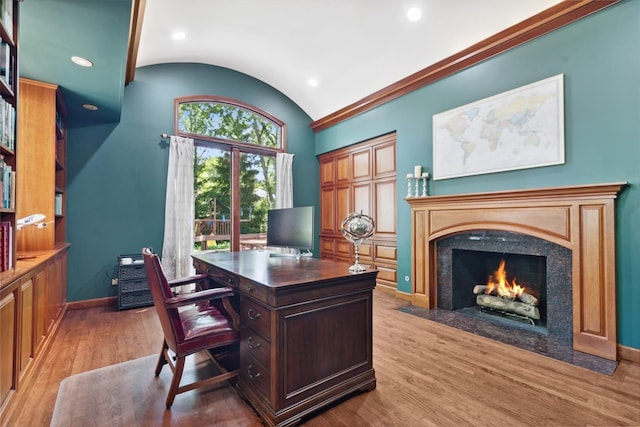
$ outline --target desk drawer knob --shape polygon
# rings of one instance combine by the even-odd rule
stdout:
[[[247,292],[249,293],[253,293],[255,292],[255,288],[254,288],[250,286],[249,285],[246,289]]]
[[[247,374],[250,379],[256,379],[262,375],[258,372],[254,373],[252,373],[253,369],[253,365],[249,365],[247,368]]]
[[[227,280],[229,284],[233,284],[234,281],[233,278],[230,278]]]
[[[253,343],[254,339],[252,336],[250,336],[247,341],[248,341],[248,347],[251,349],[256,349],[260,347],[261,345],[261,343],[257,342],[255,344]]]
[[[253,309],[249,308],[247,311],[247,315],[250,320],[257,320],[259,317],[260,319],[260,313],[254,311]]]

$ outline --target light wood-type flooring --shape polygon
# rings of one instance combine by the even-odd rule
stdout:
[[[302,423],[306,426],[557,426],[587,425],[596,426],[640,425],[640,364],[622,360],[612,377],[600,374],[398,311],[397,307],[406,303],[387,293],[374,290],[373,362],[378,383],[375,390],[356,395],[329,408]],[[26,426],[49,426],[60,382],[68,376],[154,354],[161,348],[161,332],[154,308],[119,311],[109,307],[67,311],[60,329],[26,398],[20,401],[11,425]],[[221,400],[215,402],[218,411],[227,411],[222,422],[215,422],[210,418],[210,409],[202,405],[179,416],[165,413],[161,422],[156,419],[141,419],[140,425],[196,426],[200,425],[259,426],[253,411],[236,394],[231,385],[209,391],[193,391],[176,396],[176,406],[184,405],[202,393],[217,393]],[[89,411],[95,421],[92,426],[114,426],[118,404],[100,413],[93,405],[79,405],[74,411]],[[121,390],[120,399],[128,399],[129,390]],[[146,372],[137,374],[153,376],[153,365]]]

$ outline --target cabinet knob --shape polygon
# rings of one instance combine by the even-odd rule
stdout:
[[[261,345],[262,344],[258,342],[254,344],[253,342],[254,338],[251,336],[250,336],[247,341],[248,341],[248,347],[251,349],[256,349],[260,347]]]
[[[256,320],[261,317],[260,313],[255,312],[253,309],[249,308],[247,311],[247,315],[250,320]]]
[[[255,288],[251,286],[248,286],[246,289],[247,292],[249,293],[253,293],[255,292]]]

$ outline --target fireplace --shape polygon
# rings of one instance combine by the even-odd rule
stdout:
[[[460,310],[471,317],[486,318],[497,316],[495,320],[508,323],[520,322],[531,326],[528,330],[551,336],[556,340],[570,343],[572,334],[572,263],[571,250],[546,240],[518,233],[495,230],[474,230],[445,237],[436,241],[437,265],[437,307],[444,310]],[[509,295],[499,296],[497,290],[489,291],[488,282],[499,283],[500,276],[514,294],[516,286],[523,289],[520,296]]]
[[[501,254],[508,254],[516,265],[529,257],[541,257],[531,263],[545,264],[544,275],[531,266],[533,281],[540,281],[539,300],[544,303],[540,314],[545,323],[538,325],[555,338],[569,341],[574,350],[611,360],[617,360],[615,269],[615,221],[614,202],[618,194],[628,183],[612,183],[591,185],[442,196],[412,197],[406,199],[411,206],[412,242],[412,274],[414,281],[410,299],[413,305],[429,309],[446,308],[454,311],[465,297],[459,297],[457,287],[467,287],[465,294],[480,283],[453,284],[454,268],[453,259],[461,257],[456,263],[465,263],[467,271],[455,275],[468,275],[470,283],[486,279],[487,271],[476,273],[478,261],[469,261],[465,251],[492,253],[491,257],[502,259]]]

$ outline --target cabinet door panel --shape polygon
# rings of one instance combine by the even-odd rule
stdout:
[[[335,194],[335,190],[332,188],[328,189],[321,189],[321,213],[320,217],[321,225],[320,223],[321,233],[332,233],[336,230],[334,229],[336,220],[335,217],[335,202],[334,198]]]
[[[336,212],[337,216],[336,221],[336,232],[340,232],[340,226],[344,218],[351,212],[350,201],[350,187],[345,187],[341,188],[336,188]]]
[[[375,161],[374,170],[374,177],[378,178],[379,177],[390,174],[395,175],[396,171],[396,147],[395,142],[390,143],[374,147],[374,157]]]
[[[46,269],[41,269],[35,274],[35,324],[34,333],[36,352],[43,341],[46,334],[47,317],[46,314],[47,278]]]
[[[320,301],[293,306],[280,312],[278,322],[278,354],[283,355],[279,359],[277,368],[281,373],[283,391],[279,393],[279,399],[287,406],[311,397],[320,391],[339,385],[340,381],[371,369],[371,295],[363,293],[361,297],[339,298],[324,298]],[[340,351],[336,351],[336,343],[342,343]]]
[[[32,277],[22,282],[20,289],[21,295],[21,341],[19,362],[20,376],[22,374],[34,355],[33,346],[34,342],[33,338],[34,300],[34,283]]]
[[[2,326],[0,329],[0,407],[10,393],[15,387],[14,378],[14,366],[16,319],[16,312],[17,308],[16,303],[15,286],[14,290],[2,291],[5,293],[0,293],[0,323]]]
[[[371,215],[371,183],[361,183],[363,184],[354,185],[353,188],[353,211],[358,212],[362,211],[364,214]]]
[[[370,149],[366,149],[368,150],[353,153],[352,158],[352,164],[353,178],[354,180],[365,179],[371,179]]]
[[[335,179],[334,168],[334,159],[325,159],[320,161],[320,179],[321,185],[329,185],[333,184]]]
[[[348,181],[350,178],[350,155],[348,154],[336,158],[336,182],[344,181]]]
[[[377,182],[374,187],[376,204],[376,234],[396,234],[396,185],[395,181],[386,181],[384,182]]]

